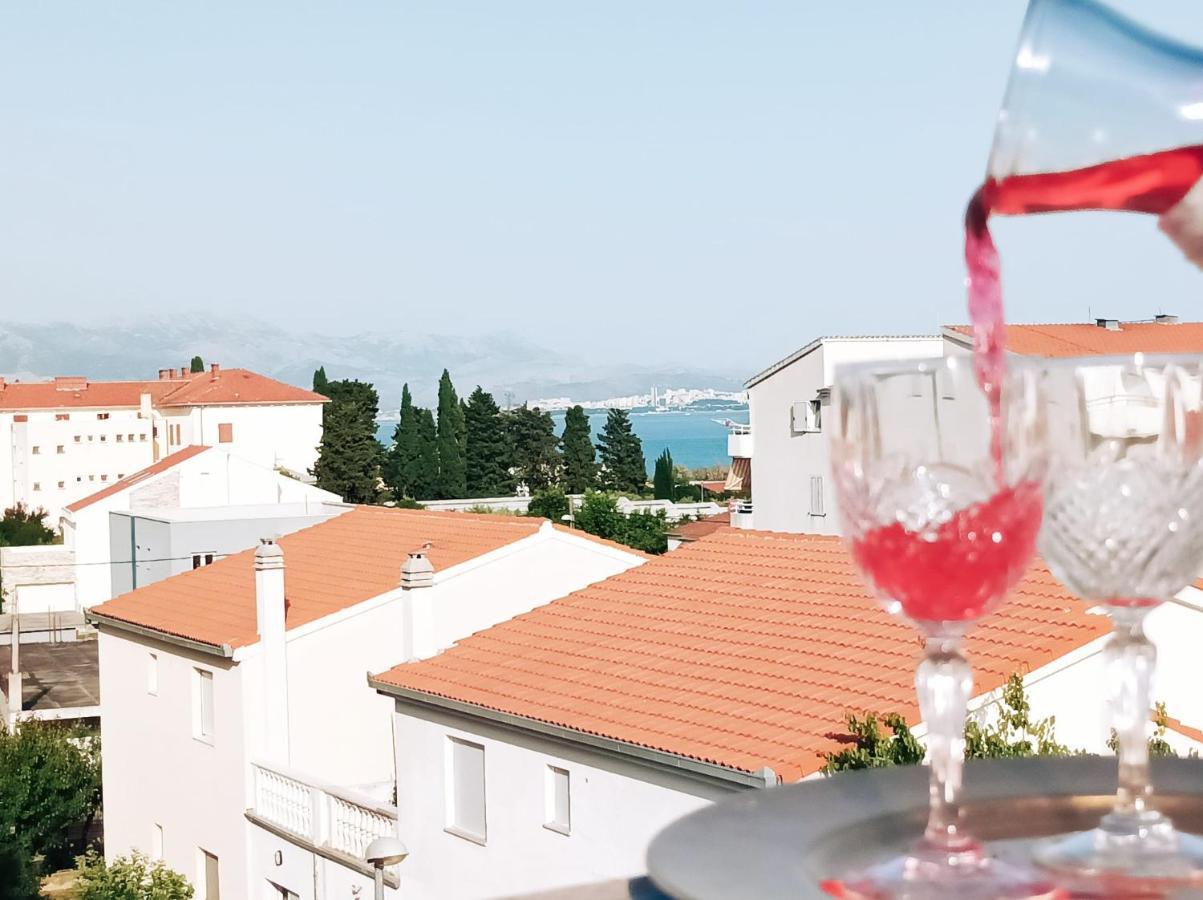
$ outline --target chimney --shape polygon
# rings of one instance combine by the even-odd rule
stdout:
[[[435,654],[432,592],[426,589],[433,587],[433,567],[426,555],[431,545],[427,543],[420,549],[410,552],[401,567],[400,585],[403,592],[403,630],[402,655],[404,660],[415,660],[429,657]]]
[[[216,363],[212,363],[210,368],[211,380],[218,380],[220,373],[220,366]]]
[[[0,376],[0,390],[1,392],[5,388],[6,384],[5,378],[2,376]]]
[[[1120,331],[1120,324],[1119,320],[1114,319],[1096,318],[1096,325],[1110,331]]]
[[[1154,318],[1155,323],[1160,324],[1177,324],[1179,320],[1178,315],[1166,314],[1157,314]]]
[[[179,370],[179,377],[182,379],[187,379],[189,375],[189,368],[186,366],[182,366]]]
[[[254,558],[257,626],[261,651],[259,658],[261,669],[260,719],[262,730],[261,751],[269,761],[285,764],[289,762],[288,680],[285,636],[286,624],[286,601],[283,551],[274,538],[263,538],[256,550]]]
[[[167,380],[170,376],[171,370],[163,368],[159,368],[158,371],[158,380]]]

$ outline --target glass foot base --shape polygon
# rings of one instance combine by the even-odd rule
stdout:
[[[1078,896],[1167,896],[1166,892],[1187,886],[1203,889],[1203,839],[1193,835],[1177,832],[1168,818],[1154,812],[1137,815],[1107,814],[1095,830],[1073,834],[1044,843],[1035,853],[1038,863],[1057,880]]]
[[[1048,874],[987,856],[978,845],[969,843],[953,851],[923,841],[909,854],[873,866],[842,880],[824,882],[821,886],[828,895],[849,900],[947,900],[1055,900],[1069,896],[1056,887]]]

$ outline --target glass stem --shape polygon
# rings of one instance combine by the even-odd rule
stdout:
[[[1151,684],[1156,662],[1156,650],[1143,631],[1144,609],[1112,610],[1114,630],[1104,649],[1103,656],[1110,723],[1115,732],[1119,762],[1118,769],[1118,786],[1113,813],[1117,816],[1142,816],[1146,814],[1151,793],[1148,770],[1147,725],[1151,708]]]
[[[916,685],[922,719],[927,727],[927,759],[930,771],[930,806],[925,838],[930,844],[947,849],[964,849],[969,843],[960,831],[960,798],[965,747],[964,731],[967,707],[972,687],[972,670],[961,651],[959,637],[927,638],[924,658],[917,670]]]

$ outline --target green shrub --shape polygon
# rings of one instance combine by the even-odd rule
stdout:
[[[193,889],[184,876],[167,867],[161,860],[153,862],[136,850],[128,857],[119,857],[107,864],[102,856],[91,851],[77,861],[77,878],[76,887],[79,900],[190,900],[194,895]]]

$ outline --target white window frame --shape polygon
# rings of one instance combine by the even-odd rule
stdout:
[[[444,830],[448,833],[483,846],[487,844],[487,781],[485,767],[485,746],[480,743],[448,735],[445,742],[445,776],[444,780],[445,794],[445,825]],[[457,812],[457,786],[461,776],[466,779],[469,773],[461,773],[456,763],[456,746],[468,748],[479,752],[480,766],[480,820],[481,828],[479,832],[466,823],[460,821]]]
[[[821,475],[812,475],[810,478],[810,502],[809,515],[817,517],[825,517],[824,489],[823,478]]]
[[[571,835],[571,772],[565,768],[549,764],[545,770],[545,789],[544,828],[566,836]],[[560,809],[561,792],[563,797],[563,810]]]
[[[153,696],[157,696],[159,684],[158,662],[159,662],[157,653],[149,652],[147,660],[147,693]]]
[[[209,898],[220,898],[220,857],[216,854],[197,846],[197,861],[198,871],[197,882],[199,889],[195,895],[195,900],[209,900]],[[215,885],[209,885],[207,859],[211,857],[214,861],[214,866],[217,876]]]
[[[198,741],[212,745],[214,740],[215,721],[213,671],[208,669],[193,668],[193,737]]]
[[[150,859],[155,860],[162,860],[164,857],[164,832],[162,824],[158,823],[154,823],[152,827]]]
[[[822,403],[821,397],[809,400],[792,402],[790,409],[791,423],[791,431],[796,434],[821,433]]]

